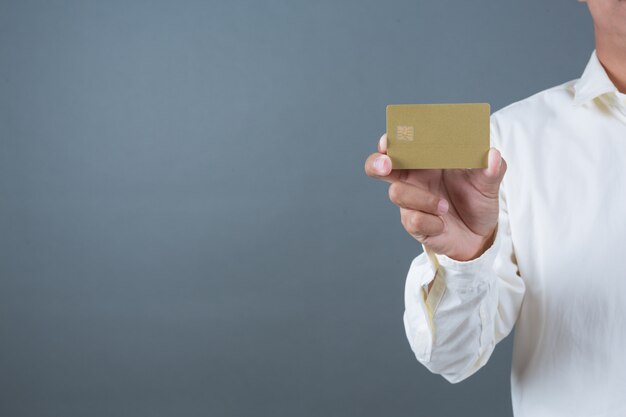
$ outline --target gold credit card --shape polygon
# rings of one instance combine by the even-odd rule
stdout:
[[[393,169],[443,168],[486,168],[488,151],[490,147],[490,105],[486,103],[465,103],[461,104],[410,104],[388,105],[386,109],[387,133],[387,154],[391,158]]]

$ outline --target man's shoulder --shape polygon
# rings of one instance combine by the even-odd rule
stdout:
[[[556,118],[560,115],[569,111],[574,107],[574,85],[578,79],[574,79],[538,92],[528,97],[510,104],[493,113],[492,117],[500,124],[506,123],[523,124],[535,124]]]

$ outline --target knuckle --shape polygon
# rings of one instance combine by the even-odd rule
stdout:
[[[401,218],[403,226],[408,233],[414,238],[421,242],[427,237],[420,228],[419,224],[415,225],[417,219],[420,217],[418,212],[405,210],[402,214]]]
[[[401,200],[401,195],[400,184],[398,183],[391,183],[388,190],[389,198],[394,204],[399,204]]]
[[[423,227],[423,215],[422,217],[419,213],[414,213],[411,217],[410,219],[410,223],[411,227],[414,232],[420,232]]]
[[[419,234],[421,231],[423,221],[419,213],[420,212],[412,211],[407,212],[403,221],[403,224],[406,230],[411,234]]]
[[[411,224],[411,218],[412,212],[404,210],[402,210],[401,215],[401,221],[402,225],[407,232],[411,234],[413,233],[413,230]]]

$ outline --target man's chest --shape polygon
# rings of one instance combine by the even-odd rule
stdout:
[[[610,259],[626,259],[626,124],[608,123],[596,125],[552,125],[531,133],[529,137],[516,139],[507,149],[509,166],[505,186],[513,244],[522,276],[529,281],[538,280],[537,285],[561,287],[564,279],[570,287],[577,282],[588,283],[591,275],[602,275],[604,280],[608,279],[606,268],[616,268]]]

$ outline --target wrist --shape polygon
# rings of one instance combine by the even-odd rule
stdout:
[[[462,262],[470,261],[478,258],[488,250],[493,244],[496,236],[497,226],[495,226],[491,233],[481,239],[478,245],[478,249],[466,253],[452,254],[446,255],[451,259]]]

